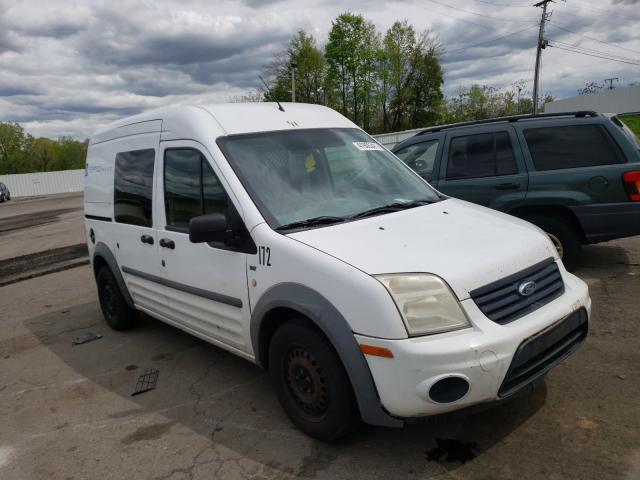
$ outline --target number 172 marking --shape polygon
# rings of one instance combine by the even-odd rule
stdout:
[[[260,246],[258,247],[259,263],[260,265],[271,266],[270,259],[271,252],[270,251],[270,247]]]

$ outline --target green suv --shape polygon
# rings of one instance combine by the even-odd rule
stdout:
[[[445,194],[505,212],[529,221],[546,231],[558,250],[567,269],[575,269],[584,245],[640,234],[640,141],[617,117],[590,112],[566,113],[508,117],[429,128],[395,146],[392,151],[409,166]]]

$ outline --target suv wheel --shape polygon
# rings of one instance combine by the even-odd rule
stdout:
[[[556,248],[562,260],[565,267],[568,271],[573,271],[577,266],[582,250],[582,240],[578,231],[565,219],[559,217],[536,215],[525,218],[529,221],[545,231]]]
[[[0,203],[4,203],[6,200],[6,198],[4,194],[0,194]]]
[[[133,327],[137,313],[136,310],[128,306],[121,292],[116,280],[111,271],[108,267],[104,266],[99,271],[97,277],[97,281],[99,301],[103,315],[107,324],[114,330],[125,330]]]
[[[273,334],[269,350],[269,373],[281,405],[295,425],[310,436],[323,441],[335,440],[349,433],[359,423],[359,416],[350,382],[341,362],[333,348],[323,336],[301,322],[294,321],[284,324]]]

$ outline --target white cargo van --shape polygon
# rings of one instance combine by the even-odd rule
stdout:
[[[327,441],[344,435],[360,419],[374,425],[401,426],[406,419],[437,414],[507,397],[541,377],[585,341],[591,304],[586,285],[564,269],[551,242],[539,229],[524,221],[440,194],[354,124],[331,109],[313,105],[260,103],[181,107],[160,110],[121,120],[95,133],[90,142],[86,168],[85,203],[86,232],[103,315],[111,328],[126,329],[134,325],[137,309],[268,369],[280,402],[294,423],[308,434]]]

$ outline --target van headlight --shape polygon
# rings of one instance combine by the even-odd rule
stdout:
[[[415,336],[439,333],[465,328],[471,326],[457,299],[447,284],[440,278],[434,275],[418,273],[414,274],[390,274],[374,275],[374,277],[386,287],[395,303],[402,317],[410,336]]]

